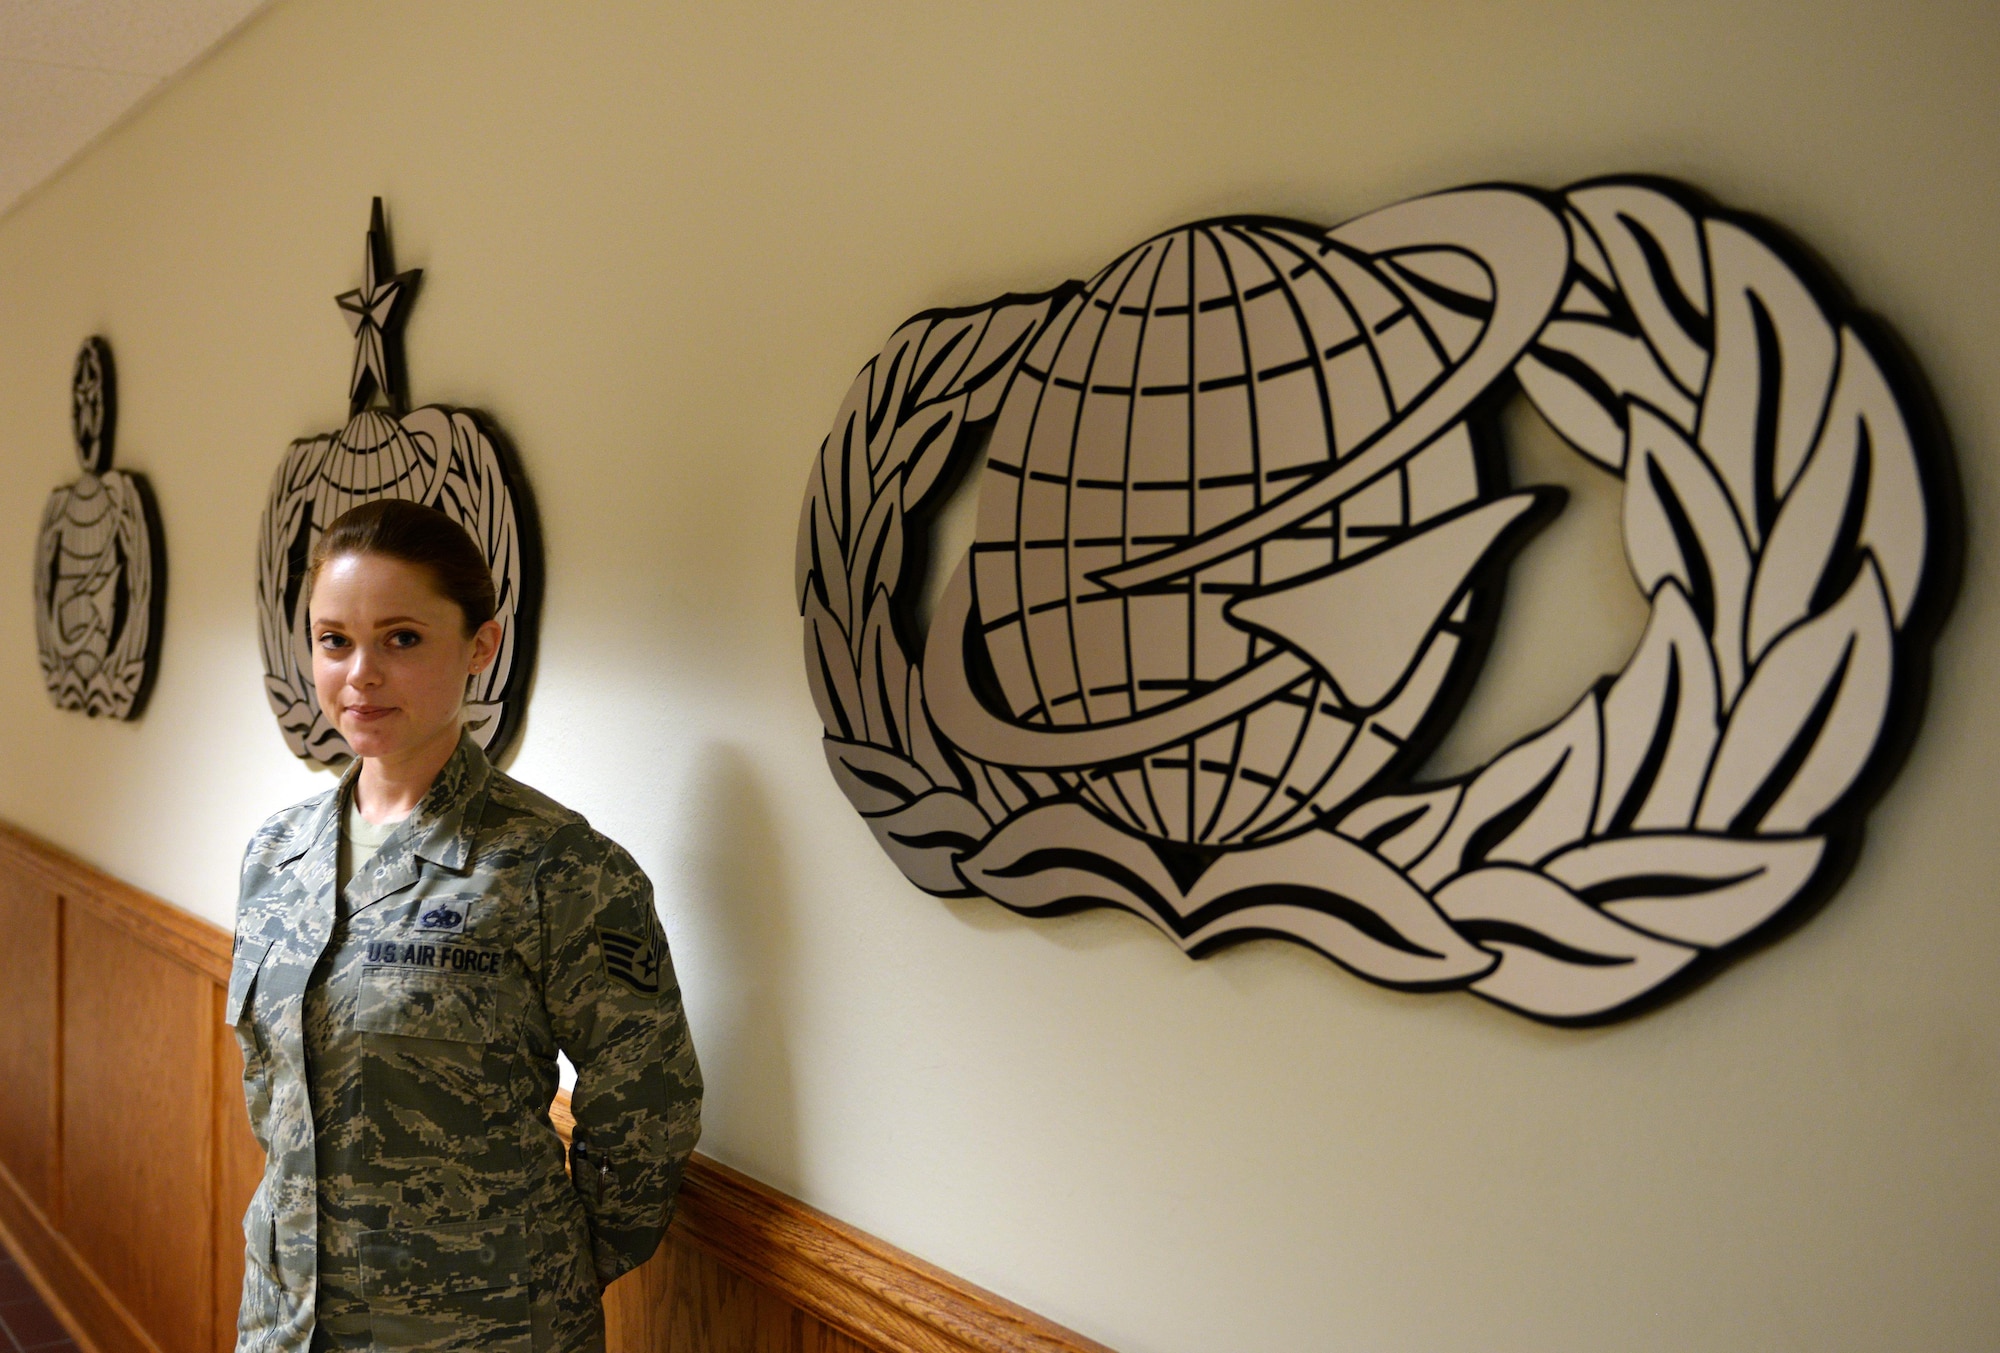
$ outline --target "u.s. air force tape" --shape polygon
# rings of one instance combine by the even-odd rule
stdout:
[[[500,971],[505,955],[503,950],[489,950],[454,944],[408,943],[390,940],[368,943],[364,958],[365,965],[431,969],[462,973],[496,974]]]
[[[650,935],[636,935],[599,926],[598,933],[607,974],[636,993],[646,996],[656,996],[660,991],[661,958]]]

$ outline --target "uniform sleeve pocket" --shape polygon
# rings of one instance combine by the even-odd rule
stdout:
[[[471,1044],[484,1044],[492,1038],[498,995],[493,983],[445,973],[369,968],[363,970],[353,1024],[358,1031]]]
[[[258,971],[271,946],[271,940],[262,938],[243,938],[237,944],[226,994],[224,1023],[233,1027],[241,1023]]]

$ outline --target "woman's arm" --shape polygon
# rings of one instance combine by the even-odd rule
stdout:
[[[577,1125],[571,1152],[572,1179],[590,1221],[595,1269],[604,1283],[650,1259],[664,1234],[686,1161],[698,1137],[702,1082],[650,883],[627,852],[581,823],[556,833],[537,870],[536,885],[543,932],[544,999],[557,1041],[579,1073],[571,1101]]]

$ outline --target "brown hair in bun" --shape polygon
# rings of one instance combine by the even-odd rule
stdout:
[[[322,565],[334,558],[347,555],[378,555],[425,569],[439,593],[461,608],[468,638],[497,613],[497,596],[488,564],[477,545],[463,527],[440,510],[403,499],[383,498],[360,504],[338,517],[319,538],[311,553],[306,576],[308,597]]]

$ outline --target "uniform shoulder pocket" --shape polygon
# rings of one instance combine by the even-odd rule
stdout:
[[[262,964],[272,944],[269,938],[248,937],[237,940],[226,996],[224,1022],[231,1027],[242,1023],[249,997]]]
[[[450,973],[373,966],[362,971],[354,1022],[356,1030],[407,1037],[482,1044],[491,1040],[497,1008],[497,991],[493,983]]]

